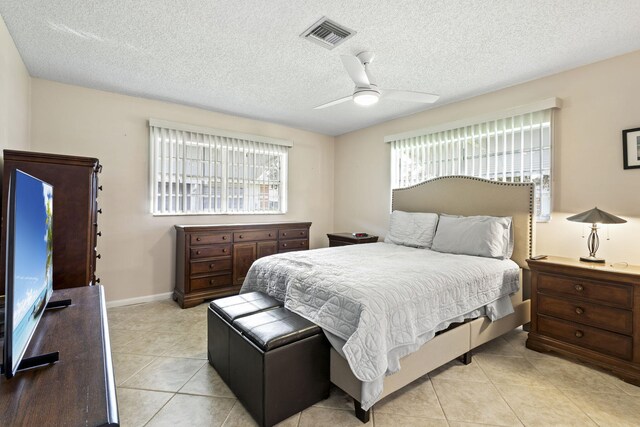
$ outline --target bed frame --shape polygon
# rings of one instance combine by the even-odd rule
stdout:
[[[448,176],[427,181],[408,188],[392,190],[392,209],[410,212],[429,212],[465,215],[511,216],[514,235],[514,250],[511,259],[521,267],[521,290],[511,297],[515,313],[493,322],[484,316],[464,323],[438,335],[426,343],[417,351],[401,359],[401,370],[385,377],[381,399],[437,368],[462,355],[465,364],[471,363],[471,350],[530,321],[530,302],[528,298],[528,268],[525,260],[534,253],[534,184],[491,181],[479,178],[463,176]],[[355,377],[346,360],[331,347],[330,362],[330,381],[354,398],[355,414],[364,424],[369,420],[371,409],[364,411],[360,405],[362,382]]]

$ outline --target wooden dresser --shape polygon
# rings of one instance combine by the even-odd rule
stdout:
[[[0,257],[2,268],[0,275],[1,287],[4,291],[4,271],[6,226],[5,222],[9,179],[12,170],[18,169],[53,185],[53,288],[58,289],[85,286],[101,282],[96,276],[96,261],[102,256],[96,252],[97,238],[102,234],[98,230],[98,214],[102,212],[98,207],[98,193],[102,188],[98,184],[98,175],[102,169],[98,159],[74,156],[8,150],[4,150],[3,194],[2,203],[3,208],[1,253]]]
[[[115,381],[113,369],[104,291],[102,285],[69,289],[55,290],[51,298],[52,302],[71,298],[72,304],[65,308],[45,310],[26,351],[25,357],[31,357],[55,351],[59,351],[59,362],[20,372],[8,380],[1,374],[0,379],[0,426],[119,426],[119,420]]]
[[[182,308],[191,307],[209,299],[238,293],[249,269],[256,259],[269,255],[290,251],[307,250],[309,246],[309,236],[310,222],[282,222],[276,223],[221,225],[176,225],[177,234],[176,261],[176,278],[174,298]]]
[[[576,259],[549,257],[542,260],[527,260],[532,273],[531,286],[531,328],[526,344],[528,348],[539,351],[553,351],[598,365],[609,370],[626,381],[640,386],[640,266],[619,267],[581,262]]]

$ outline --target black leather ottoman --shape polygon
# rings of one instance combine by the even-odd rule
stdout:
[[[209,304],[208,317],[208,343],[207,341],[209,363],[213,366],[224,381],[229,384],[229,331],[234,320],[240,317],[283,306],[282,303],[263,293],[259,292],[252,292],[244,294],[214,300]]]
[[[228,384],[230,388],[260,426],[271,426],[286,419],[319,401],[327,398],[329,394],[329,344],[319,327],[285,308],[278,308],[235,319],[229,338],[230,380]]]

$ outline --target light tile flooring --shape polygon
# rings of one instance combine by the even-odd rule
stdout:
[[[423,426],[469,427],[482,425],[573,426],[640,426],[640,388],[627,384],[600,370],[550,355],[533,352],[525,348],[526,332],[514,331],[477,349],[471,364],[466,366],[454,361],[424,377],[375,405],[371,424],[378,427]],[[117,386],[121,426],[255,426],[251,418],[206,360],[206,303],[191,309],[182,310],[172,300],[110,309],[108,315]],[[329,398],[283,422],[281,426],[363,426],[354,416],[352,402],[343,392],[334,387]]]

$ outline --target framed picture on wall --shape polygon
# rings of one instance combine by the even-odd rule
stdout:
[[[633,129],[623,130],[622,134],[623,140],[624,169],[640,168],[640,128],[635,128]]]

